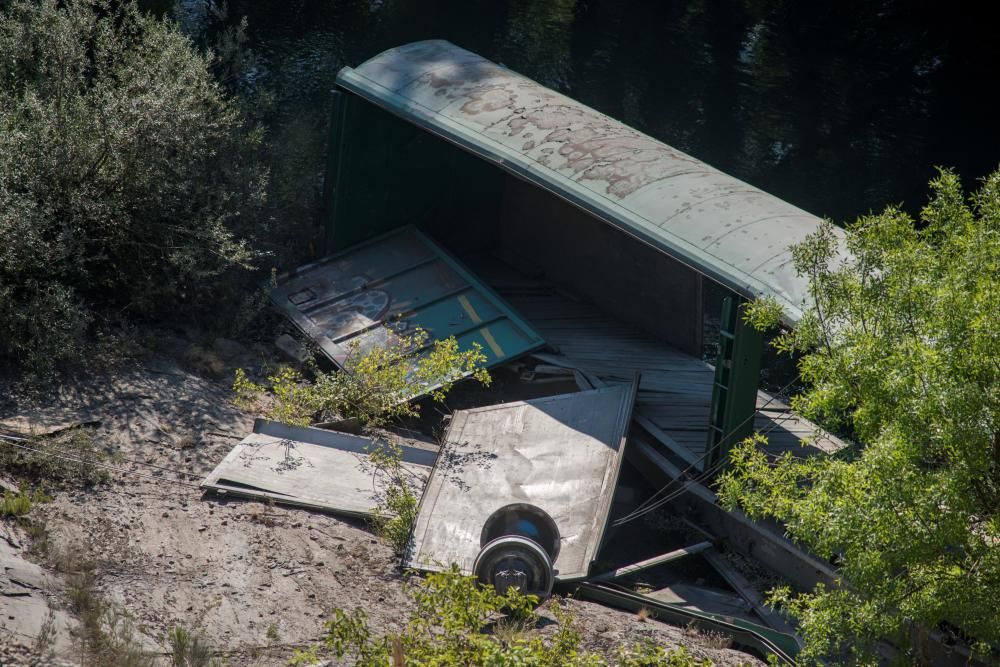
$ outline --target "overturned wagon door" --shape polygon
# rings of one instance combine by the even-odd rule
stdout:
[[[493,366],[543,346],[544,341],[495,294],[431,239],[413,227],[404,227],[298,269],[280,277],[278,287],[272,291],[272,301],[339,367],[343,367],[354,345],[361,353],[395,335],[403,335],[418,328],[427,331],[431,342],[454,336],[462,350],[470,349],[473,343],[478,343],[487,357],[487,366]]]
[[[381,473],[369,455],[381,447],[370,439],[336,431],[287,425],[277,422],[257,419],[251,434],[236,446],[202,483],[202,487],[218,492],[353,516],[367,517],[384,498],[390,483],[390,476]],[[420,495],[437,454],[435,450],[409,445],[401,445],[400,449],[403,477],[414,494]]]
[[[403,563],[407,566],[432,572],[454,565],[502,588],[493,577],[513,572],[522,580],[501,581],[544,597],[551,589],[554,576],[563,581],[585,578],[602,541],[621,463],[637,383],[455,412],[446,439],[421,501],[412,543]]]

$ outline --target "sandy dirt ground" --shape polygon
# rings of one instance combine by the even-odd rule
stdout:
[[[201,635],[229,665],[285,665],[294,649],[318,641],[331,608],[364,608],[376,630],[397,628],[410,606],[396,557],[363,523],[298,509],[203,494],[197,484],[252,427],[253,418],[230,404],[229,379],[235,367],[260,368],[270,360],[269,351],[224,340],[196,347],[182,336],[171,336],[152,354],[127,369],[96,375],[33,400],[11,396],[0,407],[0,421],[45,425],[93,421],[98,442],[119,455],[109,482],[92,489],[56,490],[53,501],[34,508],[29,517],[45,526],[49,544],[46,554],[29,554],[32,539],[11,520],[0,521],[0,665],[60,664],[32,661],[26,649],[40,632],[48,632],[58,658],[68,664],[80,664],[80,648],[73,634],[78,621],[68,609],[66,576],[55,572],[55,561],[85,563],[95,572],[95,589],[135,622],[137,641],[168,664],[167,634],[178,625]],[[681,646],[720,665],[764,664],[744,653],[724,648],[725,641],[590,603],[569,600],[587,649],[606,651],[619,644],[650,640],[666,647]],[[554,632],[554,621],[537,630],[543,634]]]

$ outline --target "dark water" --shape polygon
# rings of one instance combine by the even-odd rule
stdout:
[[[318,116],[339,67],[358,64],[384,49],[418,39],[443,38],[502,63],[814,213],[842,221],[896,202],[915,212],[926,200],[926,185],[935,165],[955,167],[970,185],[1000,164],[1000,131],[992,95],[1000,80],[1000,45],[992,3],[873,1],[808,2],[801,0],[708,0],[627,2],[619,0],[327,0],[230,0],[228,19],[212,19],[202,0],[189,0],[173,11],[192,29],[212,33],[247,16],[251,45],[259,58],[248,82],[274,90],[282,117]],[[320,122],[303,131],[322,141]]]

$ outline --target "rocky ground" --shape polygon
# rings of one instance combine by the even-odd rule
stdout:
[[[259,369],[272,361],[269,349],[223,340],[197,344],[189,337],[172,333],[160,339],[157,349],[129,367],[88,377],[40,397],[9,396],[0,407],[0,428],[9,433],[28,428],[57,431],[78,423],[89,423],[98,444],[117,455],[108,481],[91,488],[54,489],[52,501],[33,507],[26,522],[0,519],[0,665],[80,664],[81,660],[79,596],[82,587],[101,600],[101,612],[116,620],[146,653],[158,655],[168,665],[168,634],[178,626],[202,637],[228,665],[284,665],[295,649],[318,641],[331,608],[363,607],[377,630],[397,627],[410,605],[393,552],[360,523],[304,510],[204,495],[198,483],[252,427],[253,418],[231,406],[228,380],[236,366]],[[568,602],[589,649],[606,651],[617,645],[647,639],[665,646],[685,645],[695,656],[708,657],[720,665],[761,664],[749,655],[725,648],[725,641],[573,599]],[[55,657],[32,658],[32,647],[41,647]],[[554,632],[553,623],[538,632]]]

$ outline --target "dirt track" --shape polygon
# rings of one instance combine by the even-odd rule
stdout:
[[[330,608],[364,607],[376,629],[397,627],[410,604],[392,551],[359,523],[297,509],[203,495],[196,485],[252,426],[253,418],[230,406],[228,383],[199,376],[190,365],[175,360],[185,358],[185,340],[174,339],[163,354],[150,356],[137,368],[93,378],[42,400],[13,400],[1,408],[0,419],[22,414],[39,423],[97,420],[96,438],[124,459],[115,465],[132,472],[112,472],[110,482],[94,489],[56,492],[54,501],[32,509],[31,517],[47,526],[50,556],[93,565],[97,590],[134,618],[141,643],[148,652],[166,652],[166,634],[177,625],[200,634],[233,665],[283,665],[295,648],[318,640]],[[695,656],[710,657],[719,665],[762,664],[750,656],[720,647],[720,640],[574,599],[568,602],[589,649],[606,651],[619,644],[649,639],[666,646],[685,645]],[[39,603],[55,609],[58,656],[78,663],[78,647],[71,637],[75,619],[66,612],[65,577],[50,575],[18,595],[3,597],[1,644],[30,644],[37,629],[29,619],[44,619]],[[267,355],[224,340],[212,352],[212,371],[224,378],[234,366],[254,367]],[[23,562],[30,540],[6,520],[7,541],[0,540],[4,567]],[[0,653],[0,664],[19,664],[10,649]],[[128,460],[161,466],[163,470],[136,465]],[[552,633],[554,622],[538,631]],[[35,604],[35,614],[24,611]]]

